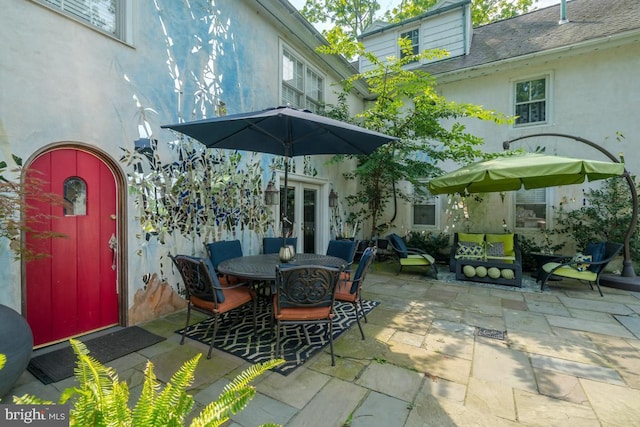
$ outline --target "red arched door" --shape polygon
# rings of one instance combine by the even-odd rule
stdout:
[[[35,346],[62,340],[88,332],[117,324],[119,318],[116,252],[117,235],[116,218],[117,209],[116,184],[114,174],[101,159],[90,153],[75,149],[65,148],[46,152],[33,161],[28,171],[47,183],[42,191],[62,195],[65,199],[64,206],[55,206],[32,200],[33,210],[27,213],[27,220],[37,218],[37,214],[44,214],[45,221],[30,221],[31,227],[37,231],[49,230],[64,234],[65,238],[38,239],[36,233],[28,233],[26,239],[28,247],[50,256],[26,262],[26,317],[33,333]]]

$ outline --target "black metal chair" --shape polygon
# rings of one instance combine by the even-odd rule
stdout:
[[[252,302],[253,306],[253,320],[254,334],[257,328],[256,323],[256,303],[255,292],[243,282],[230,286],[221,286],[209,260],[205,258],[200,258],[183,255],[170,256],[180,273],[184,283],[188,302],[187,317],[180,344],[184,343],[186,329],[189,325],[191,310],[195,310],[214,317],[214,326],[207,358],[211,358],[211,353],[218,329],[220,315]]]
[[[283,266],[276,266],[276,291],[273,297],[273,318],[276,324],[276,344],[275,351],[276,357],[282,352],[280,337],[282,327],[289,325],[302,325],[307,342],[311,342],[308,332],[305,326],[311,324],[327,324],[331,354],[332,366],[335,366],[335,361],[333,347],[333,320],[334,316],[333,305],[335,298],[335,292],[338,281],[343,268],[336,268],[313,265],[295,266]]]
[[[543,265],[538,277],[541,282],[541,291],[543,290],[546,283],[552,276],[558,278],[572,278],[589,284],[592,290],[594,282],[601,296],[603,295],[600,285],[600,278],[603,271],[607,264],[614,259],[623,247],[622,244],[610,242],[600,242],[598,243],[591,243],[585,251],[585,255],[590,255],[592,259],[588,261],[581,259],[572,258],[561,260],[557,260],[561,262],[549,262]]]
[[[283,237],[263,237],[263,254],[268,254],[279,253],[280,249],[283,245]],[[287,246],[290,245],[294,247],[294,249],[297,248],[297,237],[293,237],[291,238],[286,238],[285,241]]]
[[[388,239],[395,256],[399,264],[398,275],[404,266],[419,267],[425,267],[431,269],[436,280],[438,279],[437,272],[436,262],[433,256],[418,248],[408,248],[405,242],[399,235],[393,233],[387,236]]]
[[[352,304],[359,329],[363,340],[365,339],[364,333],[360,321],[360,316],[358,312],[358,306],[360,306],[360,311],[366,323],[368,322],[362,303],[361,293],[362,285],[369,268],[376,256],[377,248],[375,247],[368,247],[363,253],[353,277],[345,280],[341,279],[337,286],[335,299],[338,301],[348,302]]]

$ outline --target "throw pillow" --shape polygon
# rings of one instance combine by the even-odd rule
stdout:
[[[470,242],[478,244],[482,244],[484,243],[485,235],[480,233],[458,233],[458,241],[461,242]]]
[[[592,255],[584,255],[580,253],[578,253],[573,257],[571,262],[576,264],[572,264],[572,267],[581,272],[586,271],[589,267],[592,260]]]
[[[487,234],[486,239],[487,243],[495,243],[502,242],[504,245],[504,256],[515,256],[514,243],[514,233],[507,233],[505,234]]]
[[[484,255],[484,250],[483,246],[474,242],[467,242],[459,241],[456,253],[456,258],[469,259],[481,259]]]
[[[604,260],[605,250],[605,242],[601,242],[597,243],[589,243],[585,251],[585,255],[592,255],[592,262],[599,262]],[[589,271],[597,272],[598,268],[600,268],[601,264],[593,264],[588,267]]]
[[[486,255],[489,257],[504,257],[505,255],[504,244],[503,242],[494,242],[490,243],[488,242],[486,246]]]

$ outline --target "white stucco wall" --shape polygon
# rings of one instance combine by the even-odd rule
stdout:
[[[8,0],[0,17],[0,29],[2,65],[0,71],[0,124],[7,136],[1,141],[9,151],[27,160],[38,150],[51,144],[66,141],[75,141],[98,147],[117,162],[122,154],[121,147],[133,149],[134,141],[144,135],[159,139],[160,154],[169,158],[168,142],[176,138],[170,131],[159,129],[162,124],[215,116],[214,102],[224,100],[229,114],[279,106],[279,71],[281,42],[286,42],[326,75],[326,100],[331,103],[337,102],[331,85],[340,77],[303,42],[299,35],[282,27],[254,1],[220,0],[213,2],[197,0],[177,5],[174,0],[132,1],[131,46],[123,43],[46,8],[35,2],[23,0]],[[144,274],[159,272],[159,257],[164,248],[136,239],[136,234],[141,234],[131,197],[127,206],[128,278],[127,288],[130,305],[135,291],[144,285],[141,279]],[[11,261],[12,255],[3,249],[0,253],[0,265],[9,267],[1,273],[0,302],[20,311],[22,294],[20,263]],[[335,171],[324,172],[324,159],[316,160],[320,180],[335,182],[339,194],[341,181]],[[356,110],[363,105],[355,94],[350,102]],[[177,241],[178,249],[189,249],[186,242]],[[132,172],[122,166],[124,174]],[[145,256],[136,255],[140,249]],[[146,126],[147,133],[139,131]]]
[[[438,77],[438,90],[450,101],[471,103],[509,115],[513,114],[513,86],[515,81],[549,75],[551,84],[548,108],[548,123],[530,126],[499,125],[475,120],[463,120],[469,132],[485,139],[483,150],[487,152],[501,152],[504,140],[537,133],[560,133],[578,136],[599,144],[615,156],[624,152],[628,170],[633,174],[640,172],[637,160],[638,148],[635,142],[640,132],[640,123],[634,116],[640,104],[640,80],[636,77],[640,66],[640,44],[637,40],[630,43],[604,43],[592,48],[575,49],[568,52],[500,64],[459,74]],[[514,143],[513,147],[533,151],[538,146],[545,146],[547,153],[571,157],[608,161],[602,153],[578,141],[546,137],[529,139]],[[486,215],[477,210],[473,223],[476,228],[500,229],[504,217],[510,228],[514,229],[513,191],[502,202],[498,196],[484,196],[492,207]],[[569,200],[576,208],[580,207],[583,197],[582,190],[588,188],[589,184],[552,188],[549,193],[554,206],[558,206],[559,202]],[[441,228],[445,229],[450,226],[445,215],[441,215]],[[626,137],[620,142],[615,139],[618,132]],[[453,170],[459,166],[451,164],[447,168]]]

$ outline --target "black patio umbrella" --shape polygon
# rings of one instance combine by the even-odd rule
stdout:
[[[162,126],[180,132],[197,140],[210,148],[242,150],[285,156],[284,194],[284,211],[282,220],[286,221],[288,174],[288,159],[294,156],[332,154],[370,154],[380,146],[397,138],[340,121],[315,114],[307,110],[301,110],[286,106],[281,106],[264,110]]]

